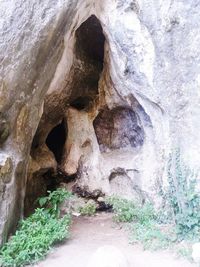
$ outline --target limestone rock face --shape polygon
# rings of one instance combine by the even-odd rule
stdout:
[[[74,178],[74,188],[84,191],[97,197],[117,193],[130,198],[158,200],[158,190],[167,184],[166,169],[169,153],[172,147],[179,147],[185,161],[195,171],[199,169],[200,149],[200,125],[199,121],[200,107],[200,44],[200,3],[196,0],[187,1],[103,0],[82,0],[15,1],[3,0],[0,4],[0,243],[5,240],[23,214],[25,195],[27,203],[40,194],[42,182],[49,172],[54,175],[61,173],[66,181]]]

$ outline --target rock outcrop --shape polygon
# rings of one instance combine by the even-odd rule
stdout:
[[[199,45],[200,33],[199,28],[200,2],[195,0],[168,1],[120,0],[70,0],[26,1],[22,0],[14,1],[5,0],[0,3],[0,157],[0,243],[4,241],[13,230],[24,211],[24,205],[28,209],[29,203],[33,203],[37,197],[47,190],[46,182],[48,172],[52,178],[59,171],[66,180],[75,179],[74,187],[98,196],[116,193],[141,200],[148,198],[156,202],[159,200],[158,191],[167,183],[166,172],[169,151],[174,147],[179,147],[186,162],[195,171],[199,169],[200,145],[199,129],[200,97],[199,91],[200,81],[200,50]]]

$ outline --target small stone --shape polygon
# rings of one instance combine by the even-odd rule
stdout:
[[[76,212],[72,212],[72,215],[78,217],[81,215],[80,213]]]
[[[98,197],[97,201],[100,202],[105,202],[105,199],[102,197]]]
[[[97,250],[93,255],[87,266],[88,267],[111,267],[127,267],[129,266],[126,258],[124,255],[117,247],[113,246],[106,245],[97,249]]]
[[[192,247],[192,257],[195,263],[200,263],[200,243],[195,243]]]
[[[0,179],[5,183],[9,183],[11,180],[11,175],[13,167],[13,164],[11,158],[7,158],[4,165],[2,166],[0,166]]]

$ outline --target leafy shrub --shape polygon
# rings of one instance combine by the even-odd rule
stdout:
[[[44,197],[39,198],[38,201],[41,207],[46,207],[50,213],[54,213],[58,215],[59,215],[59,208],[62,203],[64,200],[69,198],[72,197],[72,193],[67,191],[66,190],[62,188],[58,188],[57,190],[50,192],[52,191],[48,191],[49,195]]]
[[[157,215],[152,204],[148,202],[142,205],[138,203],[134,203],[133,201],[124,199],[115,196],[108,198],[107,202],[113,206],[114,215],[114,219],[118,222],[128,222],[128,228],[130,235],[130,241],[133,243],[142,243],[144,247],[149,249],[168,248],[171,244],[176,238],[172,235],[166,234],[166,232],[169,232],[169,228],[165,233],[162,228],[157,221]]]
[[[50,208],[46,209],[44,208],[40,208],[36,209],[32,215],[26,219],[21,221],[18,229],[15,234],[11,238],[0,250],[0,266],[7,267],[14,267],[23,266],[27,264],[34,263],[44,258],[50,250],[53,245],[58,242],[64,239],[69,237],[69,227],[71,220],[71,216],[68,214],[61,218],[59,216],[58,208],[58,204],[61,203],[64,197],[68,197],[70,195],[68,193],[64,194],[64,191],[57,190],[57,191],[50,193],[47,201],[40,202],[40,204],[48,204]]]
[[[177,239],[172,236],[175,236],[171,233],[163,231],[161,227],[154,221],[149,221],[148,223],[146,222],[143,224],[139,223],[133,224],[130,225],[130,239],[131,243],[142,243],[144,247],[144,249],[150,249],[154,250],[161,249],[166,249],[170,247],[172,243]]]
[[[117,222],[129,222],[136,221],[141,223],[145,223],[150,221],[154,219],[156,217],[154,208],[152,204],[148,202],[147,201],[144,205],[138,204],[140,203],[135,203],[131,200],[124,199],[117,196],[111,196],[113,197],[109,197],[106,201],[110,206],[111,204],[115,215],[114,217]]]
[[[93,202],[88,201],[85,205],[79,208],[79,213],[80,211],[81,215],[86,216],[91,216],[95,214],[96,210],[96,204]]]
[[[141,224],[147,224],[153,221],[155,221],[155,220],[157,217],[156,213],[152,204],[148,202],[146,202],[146,203],[142,205],[138,205],[136,211],[137,211],[136,213],[137,221]]]
[[[176,149],[170,156],[168,164],[168,178],[169,186],[168,191],[165,197],[169,201],[171,208],[173,212],[173,218],[175,222],[177,232],[179,239],[186,239],[199,240],[200,232],[200,194],[196,190],[196,176],[184,163],[181,158],[180,149]]]
[[[114,219],[118,222],[131,222],[136,216],[136,211],[137,209],[135,205],[132,201],[118,197],[119,196],[113,196],[108,198],[107,197],[106,203],[110,205],[112,205],[113,210],[115,214]]]

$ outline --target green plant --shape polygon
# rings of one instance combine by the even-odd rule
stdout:
[[[157,215],[154,208],[152,204],[148,202],[147,202],[142,205],[137,205],[136,214],[137,219],[138,223],[143,224],[147,224],[151,223],[151,222],[156,220],[157,216]]]
[[[150,221],[147,223],[143,224],[139,223],[131,224],[129,230],[130,228],[130,242],[133,243],[142,243],[144,249],[149,249],[153,250],[162,249],[166,249],[170,247],[175,240],[172,233],[170,234],[168,228],[168,231],[164,231],[160,225],[159,225],[154,221]]]
[[[130,235],[130,243],[142,243],[145,249],[149,249],[168,248],[176,239],[173,232],[171,228],[165,229],[157,222],[157,214],[152,204],[148,202],[144,203],[143,205],[138,203],[134,203],[133,201],[125,199],[115,196],[106,199],[108,204],[112,205],[114,213],[114,217],[115,221],[120,222],[128,222],[127,228],[128,228]],[[171,234],[168,233],[171,232]]]
[[[165,197],[167,198],[170,204],[172,211],[173,215],[173,219],[176,225],[176,229],[179,239],[189,239],[198,241],[200,234],[200,195],[196,188],[196,176],[193,171],[189,170],[191,169],[185,165],[181,157],[180,149],[175,149],[172,154],[170,154],[168,165],[168,178],[169,186],[168,191]]]
[[[129,222],[136,221],[143,224],[144,223],[151,221],[155,219],[156,215],[153,205],[151,203],[147,202],[142,205],[131,200],[125,199],[118,196],[113,196],[106,199],[106,203],[112,206],[115,215],[114,218],[117,222]]]
[[[114,218],[117,222],[131,222],[134,218],[136,215],[136,207],[133,201],[121,198],[117,196],[114,196],[107,198],[106,201],[107,204],[112,205],[113,210],[115,215]]]
[[[95,214],[96,212],[96,204],[94,202],[90,202],[90,201],[88,202],[83,206],[79,208],[79,213],[80,211],[81,215],[86,216],[91,216]]]
[[[58,190],[52,193],[47,202],[43,201],[44,202],[40,204],[48,204],[51,208],[40,208],[36,209],[34,213],[29,217],[21,221],[19,224],[18,230],[16,232],[10,239],[0,250],[0,266],[5,267],[19,267],[23,266],[27,264],[34,263],[44,258],[50,250],[54,244],[64,239],[69,237],[69,228],[71,220],[71,216],[68,214],[61,218],[57,209],[57,205],[61,203],[61,199],[63,199],[63,196],[67,197],[70,196],[62,191]]]
[[[175,149],[170,155],[167,168],[169,185],[167,190],[160,191],[164,201],[164,209],[160,209],[156,213],[151,203],[146,203],[142,205],[129,200],[122,199],[116,196],[109,198],[107,202],[113,206],[114,217],[117,222],[129,222],[128,227],[130,234],[130,240],[134,243],[141,243],[148,249],[172,248],[179,253],[178,254],[191,259],[191,243],[194,242],[200,241],[200,194],[197,190],[196,185],[196,174],[186,166],[181,157],[180,149]]]
[[[59,214],[59,208],[61,204],[65,199],[70,199],[68,198],[72,197],[72,193],[67,191],[66,190],[62,188],[58,188],[57,190],[50,192],[52,191],[47,191],[49,195],[44,197],[39,198],[38,201],[41,207],[46,207],[50,213],[56,213],[58,216]]]

